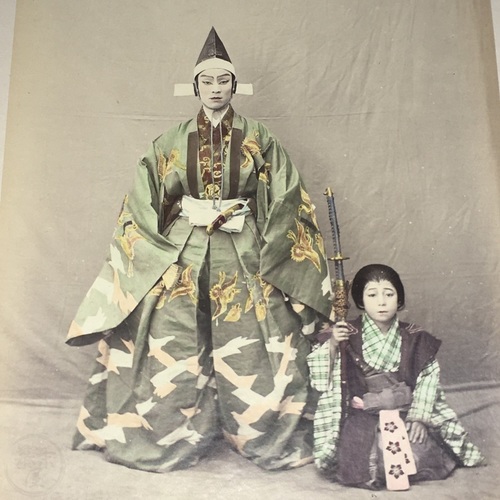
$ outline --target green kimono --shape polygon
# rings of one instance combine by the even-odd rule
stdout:
[[[330,313],[330,283],[323,243],[312,205],[297,171],[279,142],[263,124],[237,115],[230,106],[219,126],[212,128],[202,109],[197,118],[178,125],[158,138],[139,163],[133,189],[124,199],[106,263],[83,301],[70,328],[67,341],[71,346],[98,342],[98,355],[78,421],[73,448],[105,450],[107,459],[133,468],[161,472],[194,465],[209,449],[215,438],[221,435],[240,453],[265,469],[293,468],[311,461],[311,437],[303,416],[308,393],[307,355],[310,346],[306,336],[315,320]],[[222,227],[209,236],[206,227],[191,224],[181,209],[183,196],[204,200],[246,199],[250,207],[240,232],[225,232]]]

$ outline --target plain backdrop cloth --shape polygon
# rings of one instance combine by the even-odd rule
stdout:
[[[212,25],[226,46],[241,81],[254,84],[254,96],[236,96],[232,103],[236,111],[264,122],[280,139],[301,172],[317,212],[329,253],[333,253],[324,190],[332,186],[337,206],[347,279],[351,279],[361,266],[379,261],[398,269],[406,287],[407,305],[400,318],[421,324],[444,342],[439,354],[444,386],[469,384],[495,387],[500,375],[499,351],[500,293],[499,99],[490,3],[485,0],[339,0],[213,1],[208,4],[194,0],[102,1],[17,0],[17,7],[0,217],[0,359],[3,401],[80,400],[96,349],[68,347],[63,341],[77,308],[102,265],[123,197],[132,183],[136,162],[154,139],[171,126],[196,115],[201,103],[194,97],[173,97],[174,83],[189,82],[199,51]],[[490,424],[477,420],[473,424],[482,429]]]

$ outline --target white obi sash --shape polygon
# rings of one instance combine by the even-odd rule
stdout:
[[[242,232],[245,216],[252,211],[248,206],[248,200],[243,198],[223,200],[216,200],[217,208],[213,208],[214,203],[213,200],[204,200],[196,199],[190,196],[184,195],[181,200],[182,208],[179,216],[188,217],[190,225],[195,226],[209,226],[223,212],[241,203],[242,207],[233,213],[230,219],[221,226],[220,230],[227,232]]]

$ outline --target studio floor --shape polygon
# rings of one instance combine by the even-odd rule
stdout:
[[[316,499],[417,499],[430,498],[434,500],[489,499],[500,499],[500,490],[497,479],[500,475],[500,392],[497,386],[448,390],[447,399],[457,412],[475,442],[480,446],[488,461],[488,466],[471,469],[458,469],[445,481],[421,483],[404,492],[372,491],[347,488],[327,481],[318,474],[312,464],[293,471],[269,472],[260,469],[235,453],[223,441],[216,444],[211,455],[191,469],[161,474],[143,472],[106,462],[102,453],[91,451],[71,451],[70,443],[80,404],[80,400],[39,400],[3,399],[0,404],[2,446],[0,486],[1,498],[16,500],[31,498],[57,500],[107,499],[112,500],[138,499],[201,500],[238,499],[293,500]]]

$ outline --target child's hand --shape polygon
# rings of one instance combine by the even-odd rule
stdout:
[[[411,422],[407,422],[406,425],[410,442],[414,443],[418,442],[419,443],[423,443],[427,438],[428,432],[426,427],[423,423],[416,421]]]
[[[363,399],[357,396],[354,396],[351,401],[351,406],[356,409],[364,410],[364,404]]]
[[[333,325],[332,330],[332,340],[336,345],[340,342],[348,340],[350,333],[349,327],[348,327],[347,323],[342,321],[337,323]]]

